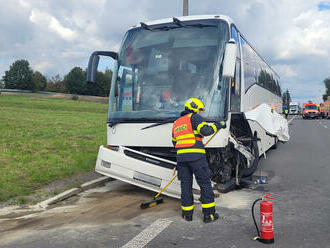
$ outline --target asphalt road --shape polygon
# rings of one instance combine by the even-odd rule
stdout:
[[[220,218],[216,223],[204,224],[201,219],[203,214],[197,205],[193,222],[186,222],[180,218],[180,203],[177,199],[165,198],[165,203],[146,210],[140,210],[139,205],[141,201],[150,199],[152,193],[118,181],[111,182],[104,187],[85,192],[79,196],[70,199],[52,209],[45,211],[24,211],[4,214],[0,212],[0,247],[123,247],[265,247],[330,247],[330,120],[304,120],[298,117],[290,125],[291,140],[285,144],[280,144],[276,150],[271,150],[266,154],[268,158],[262,158],[257,173],[264,173],[269,175],[268,184],[261,184],[220,195],[216,203]],[[274,208],[274,223],[275,243],[271,245],[262,244],[251,239],[257,234],[251,216],[251,205],[254,200],[271,191],[277,199],[273,200]]]

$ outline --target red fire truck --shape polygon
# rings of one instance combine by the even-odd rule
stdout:
[[[326,101],[323,103],[322,104],[323,106],[321,111],[323,111],[322,114],[322,118],[330,118],[330,96],[329,96],[327,101]]]

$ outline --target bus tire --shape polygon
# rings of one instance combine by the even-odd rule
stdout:
[[[251,166],[248,168],[246,168],[242,169],[242,177],[248,177],[252,175],[256,170],[258,166],[259,160],[258,140],[256,135],[255,135],[252,142],[252,154],[254,155],[255,159],[251,162]]]

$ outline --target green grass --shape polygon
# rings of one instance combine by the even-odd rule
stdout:
[[[38,98],[22,96],[0,96],[0,201],[4,201],[14,197],[24,196],[33,193],[42,186],[56,180],[94,170],[95,162],[99,145],[106,143],[106,130],[105,126],[107,111],[107,105],[105,104],[57,99]]]

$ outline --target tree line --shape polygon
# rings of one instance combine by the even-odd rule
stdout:
[[[88,84],[86,81],[86,71],[79,67],[75,67],[66,75],[62,78],[61,76],[57,75],[48,79],[38,71],[34,71],[31,69],[28,60],[16,60],[5,73],[5,74],[0,82],[0,88],[30,90],[35,92],[40,91],[48,91],[53,92],[74,94],[83,95],[108,96],[110,88],[110,84],[112,76],[112,71],[106,68],[105,72],[97,72],[96,82],[92,84]],[[323,81],[326,89],[325,94],[323,94],[323,99],[325,102],[330,94],[330,76]],[[288,106],[291,101],[290,93],[287,89],[282,95],[283,105]],[[272,81],[268,79],[259,81]],[[277,90],[280,94],[280,90],[274,89]]]
[[[323,94],[323,100],[326,101],[330,95],[330,77],[326,78],[323,82],[325,86],[325,94]]]
[[[75,67],[66,75],[62,78],[59,74],[48,79],[38,71],[33,71],[30,67],[28,60],[16,60],[10,67],[8,71],[6,71],[0,83],[1,86],[7,89],[13,89],[30,90],[35,92],[40,91],[46,91],[82,95],[109,96],[110,84],[112,76],[112,71],[106,68],[105,72],[97,72],[96,82],[89,85],[86,81],[86,71],[79,67]]]

